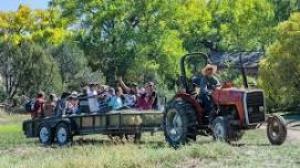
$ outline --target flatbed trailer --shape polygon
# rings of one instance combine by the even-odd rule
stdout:
[[[163,112],[155,111],[140,111],[129,109],[131,110],[127,110],[113,111],[105,113],[86,113],[75,115],[56,116],[27,120],[23,122],[23,130],[26,137],[31,138],[39,138],[40,142],[44,145],[49,145],[55,142],[60,145],[65,145],[71,143],[74,136],[84,135],[99,134],[115,136],[128,135],[135,135],[138,139],[143,132],[150,132],[152,133],[157,131],[162,130],[162,122]]]

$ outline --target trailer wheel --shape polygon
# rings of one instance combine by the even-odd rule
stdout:
[[[269,117],[267,121],[267,135],[269,140],[272,145],[282,145],[285,140],[287,136],[287,129],[285,121],[281,116],[274,115],[274,116]]]
[[[50,126],[48,124],[42,123],[39,127],[39,140],[41,144],[46,145],[51,145],[53,141],[53,131],[52,131]]]
[[[72,140],[71,129],[69,124],[63,123],[61,123],[56,126],[56,135],[55,133],[57,144],[58,142],[58,145],[62,146],[70,144],[70,143]]]
[[[138,132],[140,133],[135,133],[134,136],[134,143],[139,143],[141,141],[142,133]]]

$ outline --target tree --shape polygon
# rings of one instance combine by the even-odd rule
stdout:
[[[69,85],[73,83],[79,79],[76,79],[81,72],[82,74],[84,69],[87,65],[87,61],[85,57],[84,52],[74,44],[68,43],[69,42],[59,45],[61,46],[53,47],[53,48],[51,53],[57,64],[59,69],[60,75],[62,79],[61,81],[62,83],[62,88],[68,88],[68,84]]]
[[[300,50],[299,46],[300,44],[300,13],[298,12],[292,14],[288,20],[281,23],[277,26],[277,40],[273,44],[268,47],[265,59],[260,63],[260,84],[266,92],[273,106],[282,108],[293,107],[300,103],[300,54],[299,56]]]
[[[33,43],[25,41],[22,41],[19,45],[15,45],[11,43],[2,43],[0,49],[0,64],[2,65],[0,68],[0,72],[4,79],[6,95],[7,95],[9,100],[12,100],[16,94],[20,94],[33,95],[40,90],[47,91],[47,92],[60,91],[61,85],[60,87],[61,79],[57,67],[52,57],[39,46]]]
[[[108,84],[114,84],[116,76],[128,76],[128,74],[139,74],[139,72],[146,72],[147,67],[142,65],[156,64],[160,75],[164,78],[173,74],[175,68],[173,62],[177,60],[178,56],[182,54],[183,49],[181,45],[181,41],[177,32],[168,28],[167,22],[174,11],[171,7],[178,3],[171,3],[162,0],[154,1],[136,1],[132,0],[128,1],[119,0],[113,1],[99,1],[93,0],[86,2],[66,0],[54,0],[53,4],[58,5],[62,11],[64,17],[72,20],[74,25],[77,19],[81,21],[81,29],[78,40],[81,41],[81,46],[87,56],[89,63],[93,70],[101,70],[105,76]],[[133,73],[131,69],[135,69],[137,73]],[[174,49],[179,52],[173,52],[172,49]],[[171,41],[170,37],[175,37]],[[170,67],[170,60],[172,63]],[[140,64],[139,67],[135,65]]]

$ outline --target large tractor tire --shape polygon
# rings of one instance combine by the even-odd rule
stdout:
[[[283,117],[276,115],[272,115],[274,116],[270,116],[267,121],[267,135],[269,140],[272,145],[279,145],[283,144],[287,136],[287,130],[286,123]]]
[[[186,144],[189,140],[196,140],[197,131],[196,126],[197,128],[197,122],[196,113],[192,106],[188,103],[184,101],[180,100],[173,100],[167,107],[166,111],[164,114],[163,119],[164,133],[166,141],[173,147],[176,149],[182,145]]]

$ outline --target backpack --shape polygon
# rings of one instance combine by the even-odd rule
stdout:
[[[35,101],[31,100],[29,101],[26,103],[25,102],[25,106],[23,107],[25,107],[25,111],[28,112],[33,112],[35,103]]]

